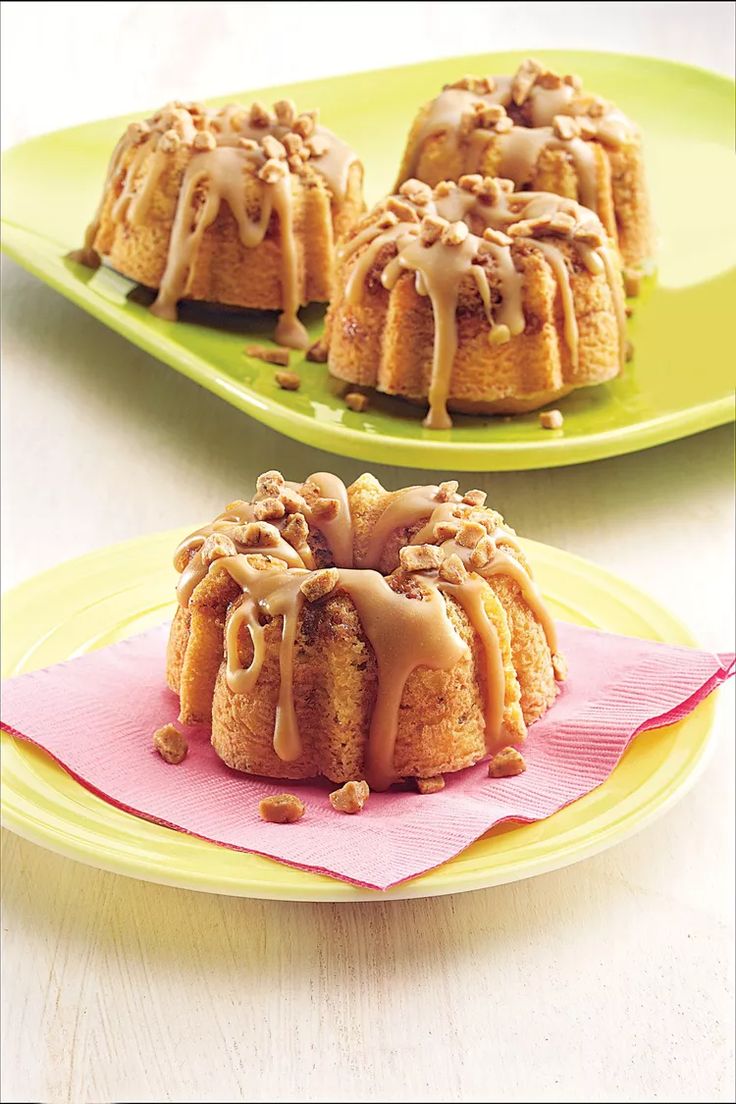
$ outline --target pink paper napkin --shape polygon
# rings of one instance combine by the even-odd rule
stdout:
[[[2,724],[16,735],[41,747],[82,783],[114,805],[160,823],[235,848],[253,852],[368,887],[385,889],[447,861],[501,820],[540,820],[592,790],[609,776],[631,739],[639,732],[681,720],[734,671],[734,658],[613,635],[561,623],[558,635],[571,672],[553,709],[532,728],[524,748],[527,772],[509,779],[489,779],[485,763],[448,777],[444,791],[426,796],[408,792],[373,794],[361,814],[350,817],[332,810],[327,798],[329,783],[275,783],[242,775],[223,765],[209,745],[206,726],[188,729],[190,753],[178,767],[166,764],[152,748],[152,732],[162,724],[176,719],[179,703],[163,682],[167,625],[80,658],[11,679],[3,685]],[[298,793],[308,806],[304,819],[290,826],[261,822],[256,808],[261,797],[286,790]]]

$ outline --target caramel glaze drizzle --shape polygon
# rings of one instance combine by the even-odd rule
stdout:
[[[569,240],[589,272],[607,277],[617,319],[619,360],[622,367],[625,359],[625,310],[621,280],[612,247],[597,216],[574,201],[548,193],[514,193],[512,182],[473,175],[461,178],[459,186],[446,181],[433,190],[415,179],[404,182],[400,194],[383,201],[366,218],[367,223],[338,249],[339,259],[349,267],[345,288],[346,302],[358,304],[362,300],[368,275],[378,265],[382,285],[390,290],[404,273],[413,271],[417,294],[430,297],[435,323],[432,371],[428,396],[430,408],[423,425],[433,429],[445,429],[453,425],[447,407],[458,343],[456,313],[462,282],[472,278],[479,292],[489,327],[488,342],[501,345],[524,331],[523,279],[514,262],[524,244],[543,254],[557,284],[563,313],[565,340],[573,366],[578,363],[578,326],[566,259],[558,247],[561,240]],[[497,306],[492,305],[491,284],[501,296]]]
[[[176,320],[178,302],[190,292],[194,261],[206,231],[215,221],[224,203],[229,207],[237,223],[239,239],[246,249],[263,243],[274,215],[278,221],[281,265],[282,309],[275,336],[280,343],[299,348],[307,347],[308,336],[299,318],[298,266],[293,207],[295,177],[313,172],[324,179],[334,205],[346,199],[350,166],[357,161],[356,155],[330,131],[314,123],[313,113],[294,118],[294,107],[283,101],[280,121],[263,109],[247,111],[235,105],[211,112],[198,105],[171,105],[146,122],[132,125],[116,146],[109,165],[100,206],[87,229],[83,248],[71,254],[72,258],[94,267],[100,262],[96,247],[105,197],[116,182],[121,192],[110,210],[113,222],[133,227],[145,224],[159,179],[182,147],[189,147],[190,156],[184,170],[170,238],[166,267],[151,312],[164,319]],[[250,216],[245,179],[254,177],[260,188],[257,217]],[[287,157],[287,149],[278,152],[278,144],[285,136],[297,152]],[[277,142],[276,151],[264,149],[262,142],[266,136]],[[293,125],[309,134],[305,143]],[[198,146],[201,134],[207,141]]]
[[[353,565],[354,532],[346,488],[336,476],[318,472],[307,481],[338,502],[337,514],[320,527],[338,567],[335,591],[349,595],[376,658],[378,685],[366,750],[365,775],[372,789],[385,789],[397,780],[394,763],[400,704],[408,676],[419,667],[447,671],[467,653],[468,647],[456,632],[447,613],[446,597],[457,601],[482,643],[485,660],[485,722],[487,751],[495,751],[501,738],[505,703],[505,674],[500,641],[486,610],[487,580],[500,573],[516,581],[528,606],[541,625],[553,656],[557,649],[554,624],[527,569],[503,548],[519,550],[513,535],[495,524],[495,513],[467,506],[458,493],[443,494],[438,486],[411,487],[394,496],[373,525],[366,549]],[[293,696],[294,647],[304,596],[301,586],[311,577],[313,564],[308,546],[295,550],[282,539],[267,548],[258,545],[205,564],[199,551],[207,534],[228,532],[253,517],[254,503],[233,503],[226,513],[181,543],[174,558],[180,571],[188,555],[178,589],[179,601],[186,606],[196,585],[208,571],[229,573],[244,593],[231,607],[225,635],[226,682],[235,695],[254,690],[266,655],[262,615],[283,618],[279,653],[280,683],[273,739],[275,752],[285,763],[299,759],[302,749]],[[445,556],[458,554],[470,570],[460,583],[447,582],[436,569],[412,573],[422,590],[422,600],[410,600],[376,569],[386,540],[392,533],[418,527],[411,544],[436,542],[434,531],[439,522],[466,520],[472,516],[487,517],[494,550],[487,565],[474,573],[469,561],[473,550],[450,538],[439,545]],[[241,667],[239,642],[242,626],[246,627],[254,646],[250,666]],[[298,494],[303,485],[284,482],[283,487]],[[253,556],[262,553],[274,558],[271,562]],[[310,525],[320,525],[312,516]]]
[[[537,82],[543,75],[541,69],[520,104],[515,92],[515,77],[487,77],[486,90],[448,86],[429,104],[419,125],[412,134],[396,186],[416,175],[423,147],[430,137],[441,135],[464,173],[475,173],[481,167],[487,145],[494,140],[499,150],[498,176],[512,179],[517,188],[530,184],[541,153],[547,149],[564,150],[574,165],[578,181],[578,199],[586,207],[598,212],[597,166],[592,139],[615,149],[635,139],[638,133],[632,122],[614,105],[583,93],[577,81],[559,79],[557,88]],[[474,117],[493,104],[508,110],[514,124],[496,132],[493,124],[485,125]],[[583,125],[585,138],[574,132],[563,138],[552,126],[556,116],[570,116],[575,132]]]
[[[180,543],[174,554],[174,566],[181,573],[176,592],[179,604],[186,609],[194,590],[209,571],[211,565],[203,558],[202,547],[210,534],[219,533],[233,540],[238,551],[261,552],[282,561],[290,568],[315,568],[313,554],[307,542],[294,548],[280,533],[289,520],[289,515],[265,523],[272,532],[274,544],[248,546],[234,536],[243,526],[256,521],[255,502],[235,501],[211,523],[197,530]],[[297,494],[307,485],[313,486],[319,499],[336,501],[338,510],[333,517],[320,516],[314,505],[302,499],[298,507],[311,529],[322,533],[329,547],[333,562],[338,566],[352,566],[353,550],[352,526],[346,486],[338,477],[330,473],[320,472],[308,477],[304,484],[284,481],[283,487]]]

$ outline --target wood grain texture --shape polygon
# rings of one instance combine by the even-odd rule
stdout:
[[[280,904],[211,896],[140,883],[79,865],[3,833],[2,1100],[6,1102],[219,1101],[727,1101],[733,1099],[733,688],[721,694],[716,755],[697,788],[661,821],[609,853],[531,881],[455,897],[362,905]],[[275,466],[294,478],[325,467],[353,479],[363,466],[303,447],[255,423],[126,342],[14,266],[3,264],[3,583],[6,587],[62,560],[128,537],[206,519],[249,489],[257,472]],[[344,6],[344,15],[355,55],[303,52],[320,5],[299,5],[293,46],[244,58],[238,33],[254,5],[180,5],[172,25],[171,5],[99,4],[93,21],[86,5],[10,5],[4,59],[9,89],[2,108],[13,139],[94,116],[234,87],[410,60],[407,41],[420,57],[482,49],[481,39],[500,50],[533,39],[546,45],[660,52],[733,71],[732,5],[701,4],[697,18],[676,4],[663,21],[660,4],[584,5],[512,4],[475,5],[484,22],[448,20],[444,5],[392,5],[389,42],[380,21],[366,21],[366,35],[354,36],[357,5]],[[706,647],[727,648],[733,639],[733,432],[729,427],[628,457],[554,471],[467,476],[520,532],[591,558],[652,593],[684,619]],[[427,481],[433,474],[382,466],[374,470],[389,487]],[[267,38],[285,5],[257,5],[256,31]],[[106,77],[90,100],[90,56],[106,56]],[[115,71],[138,57],[131,99],[131,73]],[[24,25],[34,50],[19,48]],[[57,83],[66,96],[48,98]]]

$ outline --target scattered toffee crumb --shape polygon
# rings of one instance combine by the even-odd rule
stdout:
[[[306,359],[311,362],[320,363],[326,363],[328,359],[328,351],[325,345],[319,340],[309,348],[306,354]]]
[[[280,388],[289,391],[296,391],[300,388],[301,382],[301,378],[296,372],[286,372],[280,371],[275,373],[275,380]]]
[[[295,822],[302,818],[305,812],[305,805],[296,795],[286,793],[265,798],[259,802],[259,814],[262,820],[272,823],[282,824]]]
[[[186,737],[176,729],[174,725],[169,723],[156,730],[153,736],[153,745],[163,760],[171,764],[178,764],[182,762],[188,753],[188,743]]]
[[[279,346],[275,348],[271,348],[258,344],[250,344],[245,346],[244,351],[246,355],[259,359],[267,363],[277,365],[288,366],[289,360],[290,350],[285,347]]]
[[[442,775],[428,778],[416,778],[415,782],[417,789],[420,794],[432,794],[440,791],[445,788],[445,781]]]
[[[555,409],[550,411],[543,411],[539,413],[539,423],[542,428],[551,430],[563,428],[564,418],[562,414],[559,410]]]
[[[521,754],[516,748],[509,746],[499,751],[490,762],[488,772],[489,776],[495,778],[511,777],[523,773],[526,769],[526,764]]]
[[[348,814],[354,814],[361,811],[369,798],[370,792],[368,784],[364,781],[348,781],[339,789],[330,793],[329,798],[332,807],[337,811]]]
[[[368,396],[360,392],[354,392],[352,391],[345,394],[344,399],[346,406],[351,410],[355,412],[362,412],[366,410],[369,405],[369,400]]]

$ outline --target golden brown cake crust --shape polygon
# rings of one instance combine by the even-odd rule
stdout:
[[[447,410],[474,413],[514,413],[535,409],[580,387],[606,382],[620,373],[625,355],[625,314],[618,258],[598,218],[572,200],[546,193],[512,193],[512,183],[473,174],[430,188],[413,179],[404,183],[400,194],[384,200],[354,228],[343,244],[325,335],[330,373],[341,379],[430,406],[425,425],[442,430],[452,424]]]
[[[465,77],[445,86],[439,95],[421,108],[409,133],[396,187],[412,176],[432,185],[470,173],[511,178],[518,189],[552,192],[573,199],[595,211],[620,252],[624,266],[638,270],[649,263],[654,248],[641,138],[638,128],[614,105],[585,91],[579,77],[554,73],[534,59],[526,59],[513,76]]]
[[[117,271],[159,292],[152,311],[164,318],[175,319],[178,300],[188,299],[246,308],[283,311],[276,334],[284,344],[306,347],[306,333],[295,315],[300,305],[329,298],[335,239],[349,229],[363,209],[361,163],[348,147],[317,122],[316,112],[297,114],[293,105],[284,100],[271,112],[260,105],[209,110],[198,104],[171,103],[147,121],[130,125],[113,153],[98,211],[87,231],[84,247],[75,257],[88,263],[101,256]]]
[[[346,489],[335,477],[320,472],[302,484],[289,484],[273,471],[260,478],[255,500],[233,502],[219,519],[191,536],[176,552],[180,605],[172,626],[168,657],[168,681],[180,691],[182,721],[212,720],[212,745],[228,766],[250,773],[293,780],[322,775],[337,783],[366,778],[372,788],[382,788],[399,778],[431,778],[472,765],[500,746],[524,740],[527,725],[540,716],[556,698],[554,629],[512,533],[476,490],[462,497],[454,483],[389,492],[367,474]],[[243,545],[261,525],[269,544]],[[257,513],[270,515],[267,522],[249,522]]]

